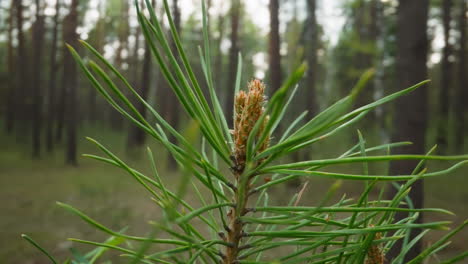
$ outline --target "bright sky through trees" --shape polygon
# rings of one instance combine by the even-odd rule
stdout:
[[[336,44],[345,21],[345,17],[342,10],[342,5],[347,1],[339,0],[318,0],[318,13],[321,15],[317,17],[319,23],[323,28],[325,37],[332,45]],[[246,12],[258,26],[263,38],[267,37],[269,26],[268,0],[257,0],[253,1],[244,1]],[[297,9],[297,15],[299,20],[305,19],[304,9],[305,1],[299,0],[292,0],[283,2],[280,14],[280,31],[284,32],[286,24],[294,13],[293,6],[294,1],[296,1]],[[100,1],[107,1],[105,0],[89,0],[89,4],[83,25],[78,28],[79,33],[83,39],[87,38],[89,32],[96,21],[99,14],[98,10]],[[442,32],[438,23],[431,23],[429,20],[429,26],[433,26],[435,30],[435,37],[433,41],[433,48],[435,52],[431,53],[429,60],[431,64],[437,63],[441,59],[440,50],[443,45]],[[201,0],[180,0],[181,13],[183,22],[192,14],[201,7]],[[259,78],[263,78],[267,65],[267,56],[263,51],[254,56],[254,63],[257,69],[255,75]],[[212,0],[213,7],[210,13],[214,16],[228,12],[229,4],[223,0]],[[46,0],[48,6],[45,10],[45,14],[49,16],[53,15],[55,11],[53,8],[56,0]],[[106,57],[110,57],[118,43],[108,43],[104,49]],[[131,8],[130,27],[138,26],[133,8]],[[222,44],[222,50],[227,52],[230,42],[226,39]],[[67,5],[70,0],[63,0]],[[198,16],[201,16],[201,12],[199,12]],[[391,0],[384,0],[385,2]]]

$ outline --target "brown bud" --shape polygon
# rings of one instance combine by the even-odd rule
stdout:
[[[254,79],[248,83],[248,92],[241,91],[235,96],[234,109],[235,110],[234,117],[233,141],[234,143],[233,155],[235,158],[236,168],[238,168],[237,172],[241,173],[245,166],[246,144],[254,126],[265,111],[264,107],[266,100],[266,96],[264,95],[265,89],[265,85],[259,80]],[[265,117],[261,126],[257,138],[263,133],[265,126],[269,119],[269,117]],[[260,152],[266,149],[269,143],[269,138],[268,136],[259,149]]]
[[[367,257],[365,263],[366,264],[383,264],[385,260],[385,256],[380,245],[376,244],[374,244],[370,246],[367,253]],[[374,239],[374,240],[378,240],[382,238],[382,237],[381,233],[376,233]]]

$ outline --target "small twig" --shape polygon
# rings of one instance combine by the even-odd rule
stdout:
[[[218,232],[218,236],[224,241],[226,241],[226,237],[225,233],[221,231],[222,232]]]
[[[252,190],[248,193],[248,197],[249,197],[254,194],[259,192],[259,190],[258,189],[254,189]]]
[[[298,193],[297,198],[294,204],[294,206],[297,206],[299,203],[303,194],[304,193],[306,188],[308,184],[308,180],[307,182],[305,182],[303,186],[299,192]]]
[[[242,246],[241,246],[237,249],[240,251],[251,248],[254,246],[251,244],[247,244]]]
[[[251,212],[256,212],[256,208],[245,208],[244,213],[243,211],[243,215],[244,215]]]
[[[225,184],[235,192],[237,192],[237,188],[233,183],[229,182],[228,182]]]
[[[230,248],[234,248],[236,245],[233,243],[227,243],[226,246]]]
[[[250,236],[249,233],[248,233],[244,231],[242,231],[241,236],[242,237],[246,237]]]
[[[227,258],[226,257],[225,255],[222,251],[219,251],[215,253],[223,259]]]
[[[238,258],[238,260],[240,260],[244,259],[248,257],[247,255],[240,255]]]

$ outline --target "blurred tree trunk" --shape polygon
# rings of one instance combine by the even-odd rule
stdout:
[[[128,49],[128,42],[129,28],[128,19],[129,15],[128,13],[129,11],[128,0],[123,0],[122,3],[120,12],[121,12],[119,19],[119,25],[117,30],[118,38],[118,47],[116,51],[115,52],[115,65],[121,69],[123,69],[122,65],[126,62],[123,56],[123,52]],[[112,111],[115,112],[117,111]]]
[[[98,13],[99,13],[95,27],[93,37],[90,42],[92,45],[99,53],[103,54],[104,47],[105,43],[105,26],[106,22],[105,9],[105,4],[101,1],[98,6]],[[98,106],[97,95],[96,89],[94,87],[90,87],[88,91],[87,99],[88,103],[88,107],[87,118],[91,124],[95,125],[98,120],[103,120],[103,116],[102,111],[98,110]]]
[[[214,78],[215,86],[221,87],[223,82],[223,59],[224,57],[221,48],[221,44],[224,37],[225,31],[225,26],[224,28],[225,20],[224,15],[220,14],[218,18],[217,30],[218,32],[218,37],[216,40],[215,50],[214,73]],[[228,92],[227,91],[219,89],[217,89],[218,97],[225,99],[228,97],[224,94]],[[226,106],[227,102],[222,102],[225,100],[221,100],[222,104]]]
[[[8,89],[6,102],[6,113],[5,128],[7,133],[10,134],[12,133],[14,128],[16,115],[15,116],[16,108],[15,102],[17,101],[16,97],[16,91],[17,87],[15,81],[15,62],[13,42],[13,34],[14,22],[15,8],[14,1],[11,1],[9,11],[8,23],[7,42],[7,60],[8,82]]]
[[[371,0],[369,3],[369,9],[370,17],[368,35],[369,35],[369,39],[371,42],[373,49],[374,49],[372,53],[374,54],[376,53],[375,49],[377,45],[377,39],[379,35],[380,31],[379,26],[381,26],[379,23],[380,14],[378,13],[381,11],[380,4],[381,4],[380,0]],[[371,64],[374,65],[375,60],[375,56],[374,55],[372,59],[373,59]]]
[[[426,66],[428,47],[427,25],[429,0],[399,0],[399,4],[397,10],[397,26],[396,39],[397,47],[396,68],[398,84],[399,89],[403,89],[428,78]],[[410,153],[415,154],[425,154],[425,139],[427,123],[427,87],[422,87],[409,94],[402,97],[395,101],[394,129],[392,137],[392,142],[408,141],[414,142],[411,146],[406,147],[400,154]],[[407,161],[391,162],[390,171],[392,175],[410,175],[417,165],[418,161]],[[423,181],[419,180],[413,184],[410,196],[414,204],[414,208],[423,208]],[[408,252],[406,260],[414,258],[421,250],[421,243],[419,242]],[[390,261],[400,252],[401,246],[400,242],[388,253],[387,258]],[[393,187],[389,193],[392,198],[396,191]],[[424,217],[421,215],[415,222],[421,223]],[[412,230],[411,238],[418,234],[417,230]],[[400,219],[407,216],[401,214],[397,214],[396,218]]]
[[[147,43],[145,41],[144,50],[145,51],[144,55],[142,72],[141,81],[138,85],[140,89],[139,94],[144,100],[147,100],[150,86],[151,82],[151,52]],[[129,148],[136,146],[141,147],[145,142],[145,132],[140,128],[135,125],[131,124],[127,142]],[[146,119],[146,108],[142,102],[138,101],[134,103],[136,103],[136,108],[141,114]],[[139,38],[140,31],[137,29],[135,39],[136,39],[134,55],[137,60],[138,60]],[[135,65],[131,67],[136,67],[138,62],[139,61],[135,61]],[[134,78],[134,83],[137,84],[137,78]],[[137,70],[135,74],[136,77]]]
[[[28,119],[27,115],[28,111],[25,99],[28,95],[26,94],[28,90],[29,81],[29,61],[27,52],[26,47],[26,43],[23,30],[23,0],[17,0],[12,2],[16,3],[15,4],[16,15],[17,37],[18,44],[17,49],[16,66],[17,86],[15,100],[15,109],[17,116],[16,120],[24,123],[19,125],[23,126],[19,129],[17,135],[23,135],[26,130],[24,124]]]
[[[230,16],[231,27],[230,38],[229,61],[228,75],[226,87],[227,91],[226,90],[225,111],[226,117],[228,124],[232,124],[233,120],[233,102],[235,87],[236,76],[237,68],[238,54],[240,50],[239,48],[238,39],[239,31],[240,11],[241,5],[240,0],[232,0],[231,3],[230,12],[229,16]]]
[[[67,101],[66,124],[67,134],[66,157],[66,163],[72,165],[77,165],[77,160],[76,151],[77,153],[76,132],[78,119],[77,114],[78,99],[76,94],[77,84],[77,79],[76,64],[66,47],[64,47],[64,54],[63,58],[64,62],[64,74],[63,78],[65,79],[63,89],[65,89]],[[63,22],[63,35],[64,41],[78,50],[78,36],[76,32],[78,24],[78,8],[79,0],[72,0],[69,13],[65,18]]]
[[[36,158],[40,156],[41,146],[41,138],[42,116],[42,93],[41,89],[42,63],[42,51],[44,38],[45,28],[44,21],[44,17],[41,13],[41,9],[42,9],[40,0],[35,0],[36,8],[36,20],[33,25],[32,33],[33,35],[32,39],[33,49],[34,54],[33,57],[33,64],[35,67],[33,70],[33,102],[32,113],[33,117],[32,128],[32,156]]]
[[[307,28],[308,30],[306,42],[307,45],[305,50],[308,67],[306,77],[306,105],[308,112],[309,110],[308,116],[313,117],[317,113],[319,108],[318,103],[316,89],[316,85],[318,65],[317,60],[318,38],[318,28],[316,16],[316,0],[307,0]]]
[[[57,0],[55,6],[55,14],[53,20],[54,25],[53,26],[50,55],[50,64],[48,95],[48,103],[46,123],[46,148],[48,152],[52,152],[54,143],[53,132],[55,117],[56,103],[55,99],[56,87],[56,72],[58,68],[57,65],[57,49],[58,29],[60,12],[60,0]]]
[[[464,148],[464,140],[466,135],[466,131],[465,131],[468,127],[465,123],[466,121],[466,114],[468,111],[468,105],[466,101],[468,97],[468,83],[467,72],[468,72],[466,60],[467,50],[467,19],[468,19],[466,15],[468,2],[467,0],[461,0],[460,2],[458,27],[459,29],[459,38],[458,57],[458,90],[455,97],[455,114],[456,116],[455,121],[456,125],[455,129],[456,137],[455,135],[456,145],[458,152],[463,152]]]
[[[317,63],[317,42],[315,42],[318,31],[316,17],[316,0],[306,0],[306,19],[303,23],[298,17],[299,9],[297,0],[292,1],[292,2],[292,16],[290,21],[286,25],[284,37],[284,42],[287,48],[285,57],[283,61],[285,72],[289,73],[294,72],[306,59],[307,63],[307,71],[303,80],[299,86],[305,89],[300,89],[296,97],[296,103],[291,106],[292,108],[287,122],[292,122],[296,116],[304,111],[305,106],[311,118],[314,114],[316,108],[317,110],[315,90]],[[296,162],[309,159],[309,151],[305,150],[293,152],[292,159]],[[292,188],[298,188],[302,182],[299,178],[288,181],[288,186]]]
[[[369,1],[359,0],[357,9],[355,7],[355,22],[354,26],[358,36],[359,45],[361,46],[355,58],[357,67],[362,72],[375,66],[376,52],[376,43],[378,34],[377,21],[377,1],[375,0]],[[362,106],[372,102],[375,91],[374,83],[369,82],[366,87],[356,99],[356,106]],[[374,123],[373,115],[369,115],[365,122],[367,126]]]
[[[170,98],[174,95],[171,88],[169,84],[165,78],[157,78],[156,98],[160,114],[169,123],[171,123],[171,115],[169,112],[170,107],[169,103],[174,102]],[[165,25],[162,25],[162,31],[167,33],[167,36],[169,36],[168,41],[172,51],[174,51],[174,45],[170,31],[170,29],[165,27]],[[160,12],[160,16],[164,16],[164,7],[156,8],[154,0],[152,2],[152,6],[156,9],[155,12]],[[173,161],[169,154],[168,155],[167,164],[168,168],[172,168]],[[176,14],[174,14],[174,9],[171,12],[174,20]],[[177,58],[176,54],[173,55]]]
[[[174,93],[169,93],[169,95],[167,98],[168,102],[166,115],[168,118],[168,122],[172,125],[174,129],[179,130],[179,120],[181,112],[179,107],[179,103]],[[173,0],[173,8],[172,13],[176,30],[180,36],[182,32],[181,29],[181,14],[178,0]],[[177,164],[175,160],[169,152],[168,157],[168,168],[174,170],[177,168]],[[180,59],[177,55],[177,49],[176,44],[174,40],[172,40],[171,47],[172,51],[175,55],[176,59]],[[169,139],[172,143],[176,144],[176,139],[173,135],[169,135]]]
[[[449,41],[450,37],[450,26],[451,18],[452,0],[442,0],[442,21],[444,36],[444,46],[442,51],[441,72],[441,80],[439,88],[439,98],[440,105],[439,112],[439,116],[437,136],[437,142],[440,152],[444,153],[447,151],[448,143],[449,112],[449,106],[451,86],[451,75],[452,64],[449,60],[452,51],[452,47]]]
[[[179,103],[174,93],[170,93],[168,98],[169,102],[167,110],[167,114],[169,118],[169,123],[177,130],[179,126],[179,118],[180,114],[178,105]],[[179,0],[173,0],[173,8],[172,13],[174,21],[175,28],[180,37],[182,33],[181,26],[181,16],[179,4]],[[173,39],[171,42],[171,47],[172,51],[175,55],[176,59],[179,60],[176,44]],[[172,138],[171,142],[175,143],[174,142],[175,138]]]
[[[69,69],[65,66],[67,63],[66,59],[68,58],[69,52],[65,44],[67,44],[67,30],[69,30],[70,26],[67,21],[69,17],[71,10],[63,20],[62,23],[62,41],[63,45],[62,49],[61,64],[62,75],[58,93],[58,99],[56,105],[56,124],[55,141],[62,144],[63,135],[65,124],[65,118],[69,107],[67,107],[69,98],[67,96],[67,76]]]
[[[137,86],[139,78],[138,76],[140,67],[138,67],[139,65],[139,53],[141,37],[141,30],[139,26],[138,26],[135,31],[135,44],[132,57],[132,61],[130,61],[134,64],[130,67],[133,69],[133,73],[132,80],[133,85]],[[145,44],[145,53],[144,57],[146,54],[146,41]],[[151,52],[150,55],[151,57]]]
[[[116,55],[115,60],[115,64],[120,70],[123,73],[126,69],[122,66],[127,62],[123,56],[123,52],[128,50],[128,37],[129,33],[128,14],[129,11],[128,0],[123,0],[121,6],[121,15],[118,28],[118,40],[119,44],[117,49],[115,53]],[[124,123],[124,119],[122,115],[117,111],[110,109],[110,117],[111,127],[116,130],[122,130]],[[126,90],[123,92],[126,93]]]
[[[157,85],[156,94],[157,102],[160,110],[161,116],[167,121],[169,121],[168,111],[169,105],[168,107],[169,102],[168,98],[173,95],[173,93],[169,84],[166,80],[165,78],[158,78],[157,81],[158,81]],[[167,29],[164,24],[163,26],[162,24],[162,30],[163,32],[167,32],[167,35],[170,36],[168,41],[171,46],[172,44],[172,37],[170,33],[170,29]],[[164,8],[160,8],[159,11],[160,11],[162,16],[164,15]],[[155,7],[154,4],[153,7]],[[159,10],[154,10],[157,11]],[[145,42],[146,44],[146,39]]]
[[[269,4],[270,18],[269,48],[269,65],[270,69],[269,74],[271,95],[280,88],[282,80],[281,62],[280,47],[279,24],[279,0],[270,0]]]
[[[212,2],[211,0],[207,0],[206,3],[207,20],[208,21],[207,28],[207,32],[211,33],[211,20],[210,11],[212,7]]]
[[[62,67],[62,75],[60,87],[58,93],[58,99],[56,105],[55,104],[56,110],[55,121],[56,125],[55,140],[56,142],[60,143],[62,142],[66,111],[68,110],[67,105],[68,100],[67,95],[67,89],[66,87],[67,81],[66,77],[67,73],[67,69],[64,67],[66,62],[65,61],[66,54],[70,51],[64,46],[62,49],[62,59],[61,63]],[[65,45],[65,36],[63,36],[64,30],[62,28],[62,34],[63,42]],[[64,28],[65,26],[65,19],[62,23]]]
[[[181,34],[181,14],[179,4],[179,0],[173,0],[173,8],[172,13],[174,21],[174,24],[176,29],[179,34]],[[175,49],[175,42],[174,44],[173,43]]]
[[[385,79],[388,74],[385,68],[385,61],[388,57],[386,49],[387,43],[386,37],[387,29],[391,26],[385,24],[384,17],[384,4],[378,0],[373,0],[373,3],[375,11],[375,42],[376,56],[375,75],[373,83],[375,88],[375,98],[379,99],[383,97],[387,86]],[[375,117],[377,122],[381,143],[387,143],[390,141],[390,125],[387,121],[390,114],[388,105],[379,106],[375,111]]]

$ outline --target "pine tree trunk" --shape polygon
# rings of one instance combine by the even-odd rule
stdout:
[[[211,0],[207,0],[206,3],[207,19],[208,22],[207,27],[207,32],[210,32],[211,34],[211,20],[210,11],[212,7],[212,2]]]
[[[144,86],[144,82],[139,82],[140,78],[138,76],[140,72],[139,71],[140,67],[137,67],[140,65],[138,51],[140,47],[140,38],[141,32],[138,26],[134,34],[135,38],[135,45],[133,51],[131,64],[132,72],[132,85],[140,89],[139,93],[142,98],[146,100],[148,96],[143,94],[145,85]],[[127,136],[127,150],[131,150],[133,147],[138,146],[144,144],[145,139],[145,135],[141,129],[131,123],[130,122],[129,130]],[[135,99],[134,102],[137,108],[140,112],[145,118],[146,111],[142,107],[141,103]],[[146,58],[147,50],[147,46],[145,42],[145,51],[144,58]],[[142,136],[137,135],[142,132]],[[145,114],[142,113],[144,110]],[[142,142],[141,144],[138,142]]]
[[[397,10],[397,48],[396,67],[398,88],[403,89],[423,80],[427,79],[428,75],[426,66],[428,47],[427,25],[429,0],[400,0]],[[427,88],[423,87],[395,101],[394,129],[391,142],[410,141],[414,143],[410,146],[406,147],[400,154],[410,153],[415,154],[425,154],[425,139],[427,124]],[[391,163],[390,169],[391,175],[406,175],[411,174],[419,161],[400,161]],[[414,208],[422,208],[424,199],[423,185],[423,181],[419,180],[413,184],[410,196],[414,204]],[[407,254],[407,260],[415,257],[421,250],[421,243],[417,243]],[[387,258],[390,262],[400,251],[401,247],[401,243],[396,246],[388,253]],[[420,223],[423,221],[422,214],[415,222]],[[412,230],[411,238],[417,235],[417,230]],[[394,188],[389,193],[392,198],[395,193]],[[396,219],[400,219],[405,216],[398,213]]]
[[[447,151],[448,145],[448,138],[449,116],[449,101],[451,86],[451,77],[450,75],[452,67],[452,64],[449,60],[452,50],[451,45],[449,41],[450,37],[450,28],[452,0],[442,0],[442,9],[444,40],[444,46],[442,51],[441,72],[441,81],[439,87],[439,100],[440,104],[439,109],[439,116],[437,142],[439,149],[443,153]]]
[[[460,0],[460,6],[459,11],[460,11],[458,24],[459,32],[459,39],[458,56],[457,54],[458,62],[458,73],[457,71],[458,79],[458,88],[455,105],[456,124],[455,129],[456,134],[455,136],[457,151],[463,153],[464,147],[464,141],[466,134],[466,130],[468,127],[466,124],[466,114],[468,111],[468,105],[466,101],[468,97],[468,81],[467,74],[468,70],[466,61],[467,55],[467,19],[468,19],[466,15],[468,2],[467,0]]]
[[[33,90],[33,99],[32,114],[33,118],[32,123],[32,156],[36,158],[40,157],[41,145],[41,138],[42,116],[42,93],[41,89],[42,63],[42,52],[44,31],[44,17],[41,13],[41,4],[39,0],[35,0],[36,8],[36,20],[33,26],[33,42],[32,40],[34,53],[33,60],[33,65],[35,65],[33,72],[33,87],[31,87]]]
[[[62,76],[60,82],[60,86],[58,93],[58,98],[56,106],[56,122],[55,141],[58,143],[62,143],[64,128],[65,119],[69,107],[67,107],[68,102],[67,91],[67,74],[68,69],[65,68],[66,63],[65,59],[68,52],[69,52],[67,48],[63,46],[62,51],[62,59],[61,63],[62,67]],[[63,27],[65,27],[65,21],[63,21]],[[64,44],[65,42],[65,37],[63,36]]]
[[[167,98],[169,103],[167,109],[167,114],[169,122],[173,127],[174,129],[178,130],[179,128],[180,110],[178,101],[176,96],[171,92],[168,98]],[[175,27],[180,37],[182,32],[181,29],[181,16],[179,4],[179,0],[173,0],[173,11],[172,11],[174,22]],[[168,157],[168,168],[174,170],[177,168],[177,164],[175,160],[169,152]],[[177,54],[177,50],[175,42],[176,41],[172,41],[172,45],[171,43],[173,54]],[[176,139],[173,135],[169,135],[169,139],[172,143],[176,144]],[[176,60],[179,57],[176,55]]]
[[[24,99],[29,95],[27,94],[29,83],[29,57],[26,50],[26,43],[23,30],[23,0],[18,0],[13,2],[15,3],[16,16],[17,36],[18,45],[17,48],[16,66],[17,85],[15,100],[15,109],[17,116],[16,120],[19,120],[20,122],[17,135],[23,136],[25,131],[27,130],[25,125],[28,120],[28,107]]]
[[[229,62],[228,75],[226,87],[225,112],[228,124],[232,124],[233,120],[233,100],[234,96],[237,67],[239,48],[238,39],[239,29],[240,11],[241,5],[239,0],[231,0],[230,16],[231,24],[230,41],[231,45],[229,51]]]
[[[77,137],[76,133],[78,120],[77,115],[77,107],[78,105],[76,92],[77,86],[77,79],[76,64],[69,52],[65,52],[64,57],[64,73],[66,94],[67,99],[66,126],[67,135],[66,154],[66,163],[72,165],[77,165]],[[77,49],[79,44],[78,41],[78,37],[76,33],[76,29],[78,25],[78,4],[79,0],[73,0],[71,4],[70,11],[63,23],[64,41]]]
[[[140,89],[139,93],[141,97],[145,100],[147,100],[150,86],[151,82],[151,52],[147,43],[145,43],[144,49],[145,49],[142,72],[141,81],[139,85]],[[134,125],[130,125],[130,130],[128,134],[128,147],[138,146],[136,147],[142,146],[145,142],[145,132],[140,128]],[[144,118],[146,118],[146,108],[143,103],[138,101],[136,104],[137,109]],[[135,45],[135,54],[137,54],[137,50],[139,49],[139,45]],[[136,41],[138,41],[138,37],[139,31],[137,31]]]
[[[379,99],[383,97],[385,92],[387,89],[385,79],[387,74],[385,67],[385,61],[388,55],[386,53],[386,31],[387,25],[384,24],[384,6],[382,2],[378,0],[373,0],[373,4],[375,5],[375,21],[376,35],[375,39],[376,41],[375,45],[376,51],[376,71],[374,79],[375,94],[375,98]],[[375,119],[376,117],[381,143],[388,143],[390,140],[390,126],[386,120],[389,115],[389,106],[384,105],[379,107],[375,110]]]
[[[270,18],[269,48],[269,65],[270,69],[269,74],[271,93],[275,92],[280,88],[282,79],[281,62],[280,47],[279,24],[279,0],[270,0],[269,4]]]
[[[128,41],[127,41],[129,33],[128,26],[129,28],[128,21],[128,11],[129,9],[128,4],[128,0],[123,0],[121,7],[121,16],[119,21],[118,32],[118,40],[119,44],[117,49],[115,53],[116,55],[115,60],[115,64],[123,73],[124,69],[123,66],[126,62],[123,57],[122,54],[124,50],[128,50]],[[122,130],[124,126],[124,119],[122,115],[117,111],[110,109],[110,119],[111,127],[115,130]]]
[[[318,103],[316,89],[316,83],[318,66],[317,61],[318,35],[318,29],[316,15],[316,0],[307,0],[307,16],[308,30],[306,44],[306,57],[308,66],[307,71],[305,87],[306,93],[306,106],[309,112],[308,114],[311,118],[317,113],[319,108]]]
[[[224,63],[223,62],[223,56],[224,58],[221,48],[221,43],[225,33],[224,27],[224,23],[225,19],[223,15],[219,15],[218,20],[217,29],[219,34],[217,40],[216,38],[216,43],[215,48],[216,46],[215,55],[216,53],[214,64],[214,81],[216,86],[218,87],[222,87],[223,81],[223,67]],[[225,98],[226,100],[226,95],[227,91],[219,89],[216,90],[219,91],[217,95],[223,99],[221,102],[223,106],[226,105]]]
[[[169,104],[170,104],[172,100],[168,98],[170,98],[174,95],[169,83],[167,82],[165,78],[157,78],[156,98],[160,114],[169,123],[171,123],[170,108]],[[169,29],[162,25],[162,31],[165,32],[169,36],[170,36],[168,41],[171,48],[174,52],[174,45],[172,41],[172,35]],[[168,157],[166,165],[171,169],[171,163],[174,164],[172,158],[168,153]],[[164,15],[164,8],[161,8],[157,11],[161,12],[160,16]],[[152,6],[155,7],[155,0],[152,1]],[[173,55],[177,58],[176,54]],[[173,10],[172,15],[174,16]]]
[[[103,48],[105,44],[105,9],[104,11],[105,6],[104,2],[100,2],[98,8],[97,8],[99,13],[96,24],[94,32],[93,40],[91,44],[99,53],[103,54]],[[97,120],[103,120],[102,111],[99,111],[98,107],[97,93],[95,87],[91,87],[88,91],[87,100],[88,104],[87,119],[92,125],[96,125]]]
[[[367,1],[361,0],[358,7],[355,8],[355,29],[358,35],[358,40],[360,41],[361,49],[357,53],[355,58],[357,67],[359,70],[363,72],[375,66],[375,54],[373,51],[375,47],[377,35],[376,18],[376,1]],[[375,91],[374,83],[368,82],[365,89],[362,90],[356,101],[356,106],[359,107],[372,102]],[[364,124],[368,126],[374,123],[373,115],[369,115]]]
[[[10,134],[12,133],[15,125],[16,114],[16,106],[15,102],[17,101],[16,97],[17,87],[15,81],[15,62],[13,42],[14,15],[15,9],[14,1],[11,1],[10,5],[8,22],[7,43],[7,59],[8,81],[8,86],[9,88],[7,93],[6,108],[5,128],[7,133]]]
[[[68,114],[67,112],[69,109],[69,105],[68,103],[69,97],[67,96],[69,87],[68,88],[69,79],[68,81],[69,70],[66,66],[68,62],[66,61],[69,57],[69,52],[65,45],[62,48],[62,59],[61,63],[62,75],[60,82],[58,94],[58,98],[56,106],[56,123],[55,142],[62,143],[65,125],[65,119]],[[70,12],[62,21],[62,43],[68,43],[67,36],[68,33],[67,30],[70,30],[69,19]]]
[[[48,98],[47,110],[46,129],[46,148],[49,153],[53,150],[54,143],[53,130],[55,122],[55,114],[56,106],[55,108],[56,100],[55,102],[56,84],[56,72],[58,68],[57,65],[57,46],[58,32],[60,4],[60,0],[57,0],[55,8],[54,22],[50,54],[50,70],[49,75]]]
[[[141,32],[140,27],[137,27],[135,31],[135,44],[131,61],[134,65],[130,67],[133,69],[132,74],[132,84],[136,86],[137,86],[139,78],[138,76],[140,67],[139,66],[140,59],[139,58],[139,53],[141,38]],[[145,56],[146,54],[146,45],[145,47]],[[151,52],[150,55],[151,57]]]

